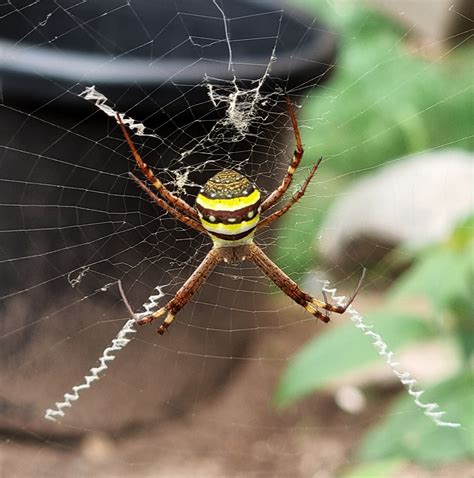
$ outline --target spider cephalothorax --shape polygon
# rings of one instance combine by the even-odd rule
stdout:
[[[281,199],[292,182],[293,176],[303,156],[303,149],[297,122],[290,102],[287,97],[288,109],[296,141],[296,147],[292,159],[282,183],[262,201],[259,189],[248,179],[237,171],[225,169],[216,174],[206,182],[197,196],[195,208],[170,192],[143,161],[134,146],[120,115],[116,115],[118,122],[138,165],[145,176],[154,187],[158,194],[154,193],[148,186],[131,173],[132,178],[157,204],[184,224],[202,233],[208,234],[214,245],[202,262],[169,302],[164,307],[137,321],[140,325],[149,323],[166,314],[165,319],[158,329],[158,333],[163,334],[178,313],[199,289],[219,262],[238,263],[246,259],[251,260],[287,295],[313,315],[324,322],[329,322],[329,312],[344,313],[353,300],[361,285],[363,276],[351,298],[344,306],[334,305],[314,298],[300,289],[298,285],[281,270],[253,241],[255,231],[270,224],[288,211],[304,194],[322,159],[316,162],[300,188],[285,205],[263,218],[261,216]]]

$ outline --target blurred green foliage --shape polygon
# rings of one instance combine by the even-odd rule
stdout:
[[[339,12],[328,1],[314,0],[299,0],[294,3],[313,13],[340,34],[340,52],[335,72],[328,82],[318,89],[305,101],[301,117],[313,129],[302,128],[302,135],[306,150],[305,165],[311,164],[322,154],[325,159],[306,196],[302,198],[294,213],[286,215],[281,224],[284,231],[275,255],[280,265],[294,275],[313,262],[312,243],[317,236],[317,231],[333,198],[339,195],[348,182],[389,161],[422,151],[446,147],[474,150],[473,129],[474,99],[472,77],[472,66],[474,62],[474,49],[459,47],[433,58],[428,58],[413,54],[406,30],[379,12],[367,8],[356,2],[339,2]]]
[[[285,406],[317,390],[321,389],[354,370],[381,361],[380,357],[374,348],[370,346],[368,339],[363,337],[353,324],[349,323],[344,326],[330,328],[327,332],[311,341],[296,354],[289,364],[280,382],[275,398],[276,403],[280,406]],[[394,350],[411,343],[432,337],[433,333],[429,323],[412,313],[393,311],[382,311],[366,315],[363,319],[369,324],[376,323],[376,331],[383,337],[387,339],[390,349]]]
[[[413,264],[399,278],[389,290],[386,302],[380,310],[366,317],[366,323],[373,324],[392,350],[397,350],[408,345],[416,346],[416,342],[434,340],[449,340],[456,344],[462,365],[455,375],[431,388],[422,398],[423,403],[437,402],[446,413],[445,420],[462,424],[461,428],[438,428],[415,406],[411,397],[404,393],[391,405],[386,417],[365,437],[359,451],[359,458],[364,461],[379,461],[402,458],[431,465],[474,456],[474,397],[473,376],[470,364],[474,357],[474,215],[458,225],[448,240],[417,251],[409,251]],[[371,346],[368,339],[352,323],[348,322],[310,340],[290,362],[282,378],[275,396],[276,404],[282,406],[291,403],[314,391],[323,389],[335,379],[382,359],[374,352],[368,353]],[[410,298],[423,298],[429,306],[426,313],[407,312]]]
[[[352,173],[377,166],[385,162],[424,150],[448,146],[474,149],[472,126],[474,102],[472,76],[472,66],[474,62],[474,49],[460,47],[448,53],[428,59],[410,51],[407,33],[390,19],[375,11],[345,2],[344,13],[337,13],[324,2],[308,0],[299,2],[318,13],[322,10],[328,24],[340,33],[340,52],[335,73],[328,83],[305,103],[303,117],[307,122],[316,121],[313,135],[303,135],[307,149],[313,148],[328,159],[327,163],[335,172]]]
[[[365,463],[357,467],[341,477],[342,478],[375,478],[404,476],[400,472],[406,461],[399,459],[392,460],[380,461],[369,463]]]
[[[301,201],[298,212],[284,217],[276,256],[280,265],[296,276],[314,261],[311,244],[330,204],[352,180],[387,162],[425,150],[453,147],[474,151],[472,129],[474,105],[472,77],[474,49],[459,47],[433,58],[414,54],[406,31],[390,19],[355,2],[338,3],[340,10],[336,11],[331,2],[320,0],[297,0],[296,4],[314,13],[340,34],[340,54],[334,76],[305,102],[301,117],[313,130],[302,128],[306,166],[322,153],[325,159],[309,192]],[[415,405],[406,392],[394,400],[387,414],[364,438],[358,452],[361,465],[346,476],[385,476],[410,460],[430,465],[472,457],[474,444],[473,375],[470,366],[474,352],[474,220],[472,216],[456,228],[448,241],[417,251],[403,251],[392,256],[408,258],[412,264],[389,289],[384,307],[364,319],[381,334],[392,351],[415,345],[421,341],[448,340],[457,348],[462,365],[455,375],[432,387],[422,397],[422,402],[437,402],[446,413],[445,420],[462,423],[462,428],[437,428]],[[309,341],[289,363],[275,394],[275,404],[285,406],[315,391],[322,390],[345,375],[381,361],[368,340],[352,323],[347,323]],[[422,298],[431,305],[425,313],[413,312],[403,306],[413,297]]]

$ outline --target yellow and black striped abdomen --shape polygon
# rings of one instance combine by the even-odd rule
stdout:
[[[238,172],[230,170],[223,170],[208,180],[197,196],[195,206],[199,214],[203,227],[207,230],[217,247],[226,247],[250,243],[259,220],[259,211],[261,200],[261,194],[254,184]]]

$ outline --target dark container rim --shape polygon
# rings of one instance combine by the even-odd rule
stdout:
[[[113,102],[119,102],[122,108],[145,110],[164,106],[168,111],[182,108],[181,102],[177,100],[186,93],[186,101],[195,105],[208,103],[207,91],[200,87],[205,76],[219,83],[231,82],[235,75],[238,80],[249,85],[263,77],[270,58],[269,51],[253,50],[251,58],[234,58],[233,70],[228,69],[228,62],[207,60],[191,63],[187,57],[182,60],[164,59],[151,64],[148,57],[124,58],[64,49],[59,50],[46,46],[36,46],[0,38],[0,75],[4,96],[14,100],[29,101],[40,104],[53,100],[55,107],[64,107],[76,110],[89,104],[85,101],[78,101],[78,95],[87,87],[93,86]],[[299,9],[285,5],[282,9],[282,16],[290,16],[295,20],[311,27],[310,32],[298,46],[298,53],[295,57],[293,51],[277,50],[277,60],[271,64],[266,82],[274,87],[279,84],[287,91],[295,89],[302,91],[326,80],[334,66],[337,50],[337,35],[311,15]],[[240,0],[249,7],[259,12],[264,4],[255,0]],[[143,101],[146,96],[152,96],[154,100],[149,102]]]

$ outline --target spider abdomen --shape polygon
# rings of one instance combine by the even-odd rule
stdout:
[[[227,247],[250,243],[253,239],[253,235],[260,218],[259,214],[260,210],[261,196],[257,187],[244,176],[233,170],[223,170],[208,180],[197,196],[195,206],[198,212],[202,224],[213,240],[216,247]]]

